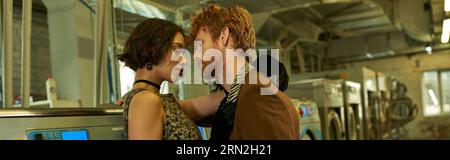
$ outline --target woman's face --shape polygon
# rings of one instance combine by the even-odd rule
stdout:
[[[182,74],[183,70],[183,66],[186,62],[184,56],[179,57],[176,61],[171,60],[173,52],[174,54],[177,49],[183,49],[185,45],[185,40],[184,35],[178,32],[175,36],[174,39],[171,50],[166,54],[160,63],[155,69],[157,69],[158,74],[161,75],[164,80],[171,82],[173,82]],[[172,73],[181,73],[173,78],[172,77]]]

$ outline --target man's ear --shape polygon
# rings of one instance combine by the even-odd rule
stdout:
[[[230,38],[230,34],[229,29],[228,27],[224,27],[221,32],[220,38],[219,39],[221,47],[226,48],[229,44],[228,45]]]

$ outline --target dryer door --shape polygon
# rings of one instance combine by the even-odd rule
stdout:
[[[304,126],[306,127],[302,129],[300,135],[301,140],[322,140],[322,139],[321,135],[320,130],[316,125],[312,124],[310,125]]]
[[[301,132],[305,132],[301,135],[301,140],[316,140],[316,136],[315,138],[313,131],[309,128],[305,128],[305,130]]]
[[[350,140],[357,140],[358,138],[358,133],[357,122],[356,115],[352,107],[348,107],[348,133],[349,131],[348,135]]]
[[[328,134],[327,132],[329,140],[344,140],[344,134],[342,126],[343,126],[340,119],[339,114],[333,111],[332,111],[328,113]]]

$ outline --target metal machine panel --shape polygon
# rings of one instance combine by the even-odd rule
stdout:
[[[363,117],[361,95],[361,86],[359,83],[348,81],[342,80],[340,80],[343,86],[344,103],[345,109],[344,107],[345,115],[345,123],[347,140],[353,140],[362,139],[363,137],[362,127]]]
[[[320,117],[318,108],[315,102],[311,101],[307,101],[301,100],[292,99],[291,101],[292,101],[296,109],[300,119],[300,138],[303,140],[322,140],[321,120]]]
[[[347,88],[346,90],[348,95],[348,103],[352,103],[361,104],[361,85],[358,83],[349,81],[345,81],[345,84]]]
[[[308,99],[312,100],[317,103],[321,126],[322,138],[326,140],[341,140],[345,138],[345,122],[344,107],[342,89],[342,84],[334,80],[322,79],[312,79],[310,80],[304,80],[295,82],[291,82],[287,91],[286,90],[286,94],[290,97],[294,99]]]
[[[380,91],[387,91],[387,83],[388,77],[385,77],[387,76],[383,73],[379,72],[375,73],[377,74],[377,90]]]
[[[364,139],[369,139],[369,119],[371,118],[371,114],[369,110],[374,107],[374,94],[376,94],[377,88],[377,83],[376,72],[367,68],[364,67],[360,68],[354,68],[321,72],[302,74],[291,75],[290,81],[292,82],[310,79],[324,78],[336,80],[340,79],[345,80],[356,82],[361,84],[361,96],[362,110],[357,112],[362,112],[363,120],[363,129]]]
[[[285,93],[290,97],[296,99],[301,99],[305,98],[314,100],[317,104],[318,107],[339,107],[343,105],[342,96],[342,91],[341,84],[337,83],[333,80],[321,79],[314,79],[312,80],[308,80],[293,82],[291,82],[288,89]]]
[[[86,135],[88,140],[120,140],[124,139],[123,132],[123,123],[122,108],[98,108],[84,109],[78,108],[80,109],[4,109],[0,110],[0,126],[2,126],[2,130],[0,132],[0,139],[5,140],[56,140],[73,139],[76,135],[81,141],[82,136]],[[64,133],[67,137],[62,137]]]

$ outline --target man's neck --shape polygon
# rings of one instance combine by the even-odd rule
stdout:
[[[239,73],[243,71],[244,68],[247,63],[247,61],[243,58],[238,57],[236,63],[232,63],[232,65],[235,67],[228,67],[226,62],[224,65],[224,69],[223,76],[224,78],[225,76],[223,84],[220,85],[228,92],[231,90],[231,86]]]
[[[231,89],[231,84],[221,84],[221,85],[228,93]]]

